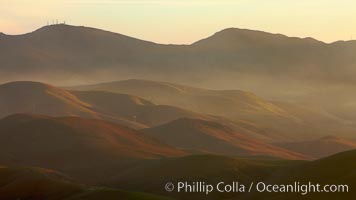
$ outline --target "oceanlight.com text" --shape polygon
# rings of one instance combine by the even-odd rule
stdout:
[[[285,193],[298,193],[302,195],[306,195],[310,193],[345,193],[349,192],[349,186],[345,184],[324,184],[308,182],[309,183],[301,183],[297,181],[290,184],[273,184],[261,182],[252,182],[248,184],[244,184],[239,182],[232,182],[228,183],[224,182],[220,182],[216,184],[211,184],[201,181],[194,182],[167,182],[164,189],[168,192],[189,193],[203,193],[207,195],[212,192],[227,193],[243,193],[248,192]]]

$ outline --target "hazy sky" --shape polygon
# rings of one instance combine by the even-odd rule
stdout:
[[[350,0],[189,0],[67,0],[0,0],[0,31],[9,34],[20,34],[32,31],[44,25],[53,19],[64,20],[69,24],[89,26],[121,33],[142,39],[163,43],[190,43],[208,36],[222,29],[230,27],[246,28],[284,34],[291,36],[305,37],[310,36],[328,42],[339,40],[349,40],[356,37],[356,0]]]

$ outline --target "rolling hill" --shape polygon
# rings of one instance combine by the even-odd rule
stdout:
[[[249,92],[238,90],[215,90],[198,88],[185,85],[171,83],[143,80],[131,79],[129,80],[119,81],[90,85],[71,87],[71,89],[82,90],[97,90],[128,94],[138,96],[149,100],[154,103],[175,106],[201,113],[211,115],[222,116],[236,122],[240,121],[244,121],[254,125],[257,129],[265,131],[265,140],[276,141],[298,141],[316,139],[328,135],[335,135],[351,137],[355,137],[352,133],[356,128],[353,123],[329,113],[323,110],[311,108],[307,106],[299,106],[298,104],[270,101],[266,99]]]
[[[315,200],[322,199],[330,200],[345,199],[353,199],[355,192],[352,188],[356,186],[355,177],[355,150],[341,153],[325,158],[314,161],[291,161],[268,158],[236,158],[213,155],[198,155],[175,158],[170,158],[151,160],[144,160],[122,170],[118,170],[115,175],[110,176],[106,183],[107,187],[94,187],[82,184],[57,171],[40,168],[26,168],[0,167],[0,198],[14,199],[20,197],[28,199],[45,200],[55,200],[59,199],[74,200],[91,199],[95,200],[104,199],[169,199],[158,195],[168,196],[174,199],[239,199],[249,200],[266,199],[311,199]],[[204,193],[188,193],[168,192],[164,191],[164,185],[169,181],[175,184],[179,181],[186,181],[190,183],[197,181],[213,184],[223,181],[229,183],[236,181],[243,184],[248,184],[252,181],[256,183],[260,181],[273,184],[292,184],[295,180],[304,183],[310,182],[324,184],[347,184],[349,188],[349,193],[310,193],[303,196],[299,193],[258,193],[254,191],[250,193],[221,193],[213,192],[208,195]]]
[[[1,117],[16,113],[35,113],[52,115],[57,116],[62,116],[79,115],[91,117],[95,117],[96,113],[91,110],[92,106],[87,103],[80,100],[72,94],[66,91],[47,84],[35,82],[22,81],[18,82],[13,82],[0,85],[0,97],[1,95],[0,103]]]
[[[313,200],[324,199],[330,200],[347,199],[353,199],[355,192],[352,188],[356,187],[355,176],[355,168],[356,150],[341,153],[321,159],[313,161],[291,161],[263,158],[235,158],[212,155],[198,155],[179,158],[172,158],[147,162],[138,165],[114,176],[110,185],[130,189],[135,189],[140,188],[146,192],[165,195],[180,199],[241,199],[248,200],[271,199],[309,199]],[[175,183],[179,181],[186,181],[191,184],[196,181],[202,181],[206,183],[215,184],[222,181],[226,183],[230,183],[234,181],[245,184],[256,183],[262,181],[267,184],[293,184],[297,181],[304,185],[310,181],[315,184],[319,183],[323,185],[328,184],[347,184],[349,187],[349,192],[345,193],[311,193],[302,196],[300,193],[275,193],[266,192],[260,193],[255,191],[243,193],[220,193],[214,192],[207,195],[204,193],[183,193],[173,192],[169,193],[164,190],[164,184],[169,181]]]
[[[187,117],[201,119],[212,120],[215,118],[212,116],[204,115],[199,113],[173,106],[155,104],[142,98],[135,96],[123,94],[107,92],[103,91],[71,91],[71,93],[88,103],[93,105],[94,109],[100,113],[104,113],[111,116],[117,116],[138,123],[143,124],[148,127],[160,125],[183,117]]]
[[[147,159],[155,159],[165,157],[173,157],[185,155],[185,153],[132,129],[108,122],[99,120],[74,117],[60,117],[56,118],[47,116],[20,114],[12,115],[0,120],[0,144],[1,148],[0,159],[0,163],[6,166],[36,166],[58,170],[75,177],[90,181],[97,181],[97,179],[105,179],[109,174],[117,171],[122,167],[138,160]]]
[[[195,153],[215,154],[237,156],[266,155],[289,159],[305,159],[309,157],[301,154],[300,154],[262,142],[248,135],[240,133],[228,127],[216,122],[194,119],[182,118],[166,124],[148,129],[143,130],[143,132],[177,148],[183,149],[183,150]]]
[[[316,140],[290,143],[279,144],[279,146],[292,151],[301,153],[302,154],[309,155],[315,158],[321,158],[325,157],[341,152],[349,150],[356,149],[356,142],[333,136],[327,136]]]
[[[283,155],[272,143],[287,143],[317,139],[326,135],[341,135],[346,132],[350,132],[354,129],[338,118],[319,112],[312,112],[304,108],[295,106],[290,104],[270,102],[251,93],[242,91],[231,91],[209,90],[162,82],[138,80],[129,80],[90,86],[83,86],[75,89],[90,91],[80,91],[66,90],[43,83],[26,81],[13,82],[0,85],[0,117],[18,113],[25,113],[54,116],[75,116],[86,118],[101,119],[137,129],[152,128],[162,126],[166,128],[165,124],[182,118],[197,119],[197,122],[213,125],[213,129],[207,128],[212,132],[225,134],[224,140],[218,137],[213,137],[212,141],[224,141],[232,137],[243,138],[245,148],[232,150],[229,154],[229,148],[236,148],[227,146],[220,153],[229,155],[252,154],[265,154],[293,158],[289,152]],[[185,126],[179,125],[164,131],[158,131],[163,135],[167,132],[171,133],[176,132]],[[304,152],[307,157],[315,157],[313,153]],[[187,133],[196,132],[195,128],[191,127]],[[338,144],[333,143],[331,148],[338,149]],[[255,148],[263,143],[263,147]],[[334,154],[339,151],[329,151]],[[231,142],[236,145],[239,141]],[[240,135],[231,136],[237,133]],[[135,95],[144,96],[142,98]],[[219,128],[215,124],[221,125]],[[194,150],[204,150],[198,148]],[[187,109],[179,108],[181,106]]]
[[[169,199],[162,197],[148,194],[129,192],[111,188],[100,187],[92,187],[81,184],[56,171],[39,168],[24,168],[4,167],[0,167],[0,199],[17,200],[19,199],[36,200],[99,200],[103,199],[112,200],[126,198],[124,199],[160,200]]]
[[[279,156],[286,158],[304,158],[308,157],[290,152],[266,143],[266,141],[270,142],[274,135],[272,131],[268,131],[257,123],[252,123],[241,120],[232,121],[227,118],[202,114],[173,106],[165,105],[158,105],[137,96],[101,91],[70,91],[58,88],[50,85],[37,82],[20,81],[0,85],[0,94],[3,98],[0,99],[0,116],[4,117],[12,114],[21,113],[26,113],[61,117],[66,116],[73,116],[111,121],[118,124],[138,129],[161,126],[176,120],[183,121],[178,119],[198,119],[196,122],[210,125],[206,128],[217,134],[209,140],[213,143],[218,141],[223,142],[220,147],[224,144],[231,144],[220,150],[211,152],[227,155],[246,155],[263,154]],[[177,127],[171,127],[169,130],[159,131],[163,134],[176,132],[185,126],[178,125]],[[204,92],[203,89],[189,88],[190,94],[196,94]],[[236,102],[236,106],[249,103],[249,98]],[[177,89],[175,87],[171,93],[166,95],[174,98],[174,93]],[[196,132],[195,128],[188,126],[189,131]],[[241,145],[237,138],[241,139],[245,142]],[[225,141],[235,137],[231,143]],[[195,148],[196,151],[205,150],[200,148]],[[196,141],[196,145],[201,146],[200,142]],[[225,136],[217,136],[220,132]],[[278,109],[278,107],[270,106],[274,109]],[[268,107],[266,109],[259,112],[266,112]],[[255,103],[256,107],[260,104]],[[157,91],[151,91],[153,94]],[[267,105],[273,105],[266,102]]]
[[[232,109],[236,109],[239,113],[248,115],[256,113],[257,114],[274,115],[284,117],[290,117],[284,110],[260,97],[259,97],[252,93],[239,90],[211,90],[192,87],[185,85],[177,84],[166,82],[161,82],[145,80],[131,79],[129,80],[119,81],[92,85],[88,85],[73,87],[73,89],[84,90],[97,90],[128,94],[136,95],[149,100],[158,104],[169,105],[174,105],[192,110],[200,110],[201,112],[218,115],[226,115],[226,107]]]
[[[7,167],[0,167],[0,199],[36,199],[41,200],[50,199],[57,200],[64,199],[67,197],[84,189],[84,186],[77,183],[68,177],[58,172],[51,170],[40,168],[29,168]]]
[[[229,199],[240,195],[237,193],[212,193],[208,195],[204,193],[183,193],[173,192],[169,193],[164,190],[164,186],[167,182],[171,182],[175,184],[179,181],[186,181],[190,183],[198,181],[203,181],[206,183],[215,184],[221,181],[228,183],[234,181],[238,181],[242,183],[247,183],[252,180],[263,180],[269,177],[274,173],[284,167],[290,166],[306,161],[288,161],[272,159],[235,158],[215,155],[195,155],[186,157],[158,160],[140,163],[135,167],[128,169],[112,177],[111,182],[107,183],[112,187],[117,187],[129,190],[138,190],[138,188],[146,192],[170,196],[177,199]]]
[[[103,119],[139,129],[162,124],[182,117],[188,117],[206,119],[212,118],[211,117],[175,107],[162,105],[156,105],[144,99],[135,96],[96,91],[84,92],[67,91],[44,83],[25,81],[20,81],[16,82],[12,82],[0,85],[0,118],[13,114],[20,113],[29,113],[54,116],[78,116],[88,118]]]
[[[290,184],[298,180],[302,184],[307,184],[309,181],[313,183],[318,183],[322,185],[331,184],[338,185],[336,184],[347,185],[349,186],[348,192],[337,192],[333,193],[329,192],[312,192],[303,196],[303,199],[312,200],[327,199],[325,200],[353,199],[356,194],[354,188],[356,185],[356,175],[355,170],[356,150],[349,151],[343,152],[334,155],[311,162],[300,163],[292,167],[286,167],[278,172],[268,180],[265,182],[277,184]],[[288,200],[297,199],[301,197],[300,193],[256,193],[252,194],[246,195],[246,199],[253,200],[257,200],[263,198],[280,200],[284,199]]]

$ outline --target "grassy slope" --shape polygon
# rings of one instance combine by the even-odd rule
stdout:
[[[272,199],[291,199],[325,199],[329,200],[346,199],[353,199],[356,194],[354,189],[356,186],[356,150],[353,150],[315,161],[288,161],[275,159],[259,158],[254,159],[250,158],[236,158],[208,155],[194,156],[190,156],[182,158],[175,158],[143,163],[137,166],[122,172],[113,178],[111,185],[136,191],[139,187],[141,191],[171,196],[180,199],[226,199],[235,198],[247,200]],[[324,184],[348,184],[350,188],[348,193],[311,193],[303,197],[298,193],[212,193],[207,196],[200,193],[168,193],[164,191],[164,184],[170,180],[174,183],[178,181],[202,181],[213,184],[222,181],[229,183],[233,181],[248,184],[252,181],[256,183],[260,181],[272,184],[291,184],[297,181],[304,183],[308,182]]]
[[[40,200],[45,199],[58,200],[66,197],[83,189],[83,186],[76,183],[72,183],[70,179],[63,175],[57,172],[49,170],[36,168],[16,168],[0,167],[0,199],[33,199]]]
[[[62,171],[72,176],[94,181],[109,176],[120,168],[138,160],[145,159],[161,158],[167,156],[183,156],[185,153],[132,129],[104,121],[74,117],[53,117],[34,115],[16,114],[0,120],[0,147],[1,145],[0,160],[1,164],[9,165],[32,166],[38,166]]]
[[[72,196],[65,199],[63,200],[115,200],[119,199],[130,200],[170,200],[171,198],[139,192],[128,192],[126,191],[109,188],[101,187],[103,188],[91,188],[84,191],[78,194]]]
[[[188,117],[205,119],[209,119],[208,116],[171,106],[160,105],[156,105],[144,99],[135,96],[129,95],[98,91],[79,92],[71,91],[67,91],[44,83],[27,81],[19,81],[0,85],[0,118],[13,114],[20,113],[30,113],[54,116],[77,116],[107,120],[138,129],[157,125],[183,117]]]
[[[163,200],[168,198],[143,193],[131,192],[109,188],[91,188],[77,183],[67,177],[66,176],[55,171],[37,168],[18,168],[0,167],[0,199],[13,200],[21,199],[32,200],[104,200],[115,200],[119,199],[136,200]]]
[[[71,91],[71,93],[80,99],[92,105],[94,110],[100,113],[110,116],[122,118],[142,124],[149,127],[154,126],[160,125],[168,122],[182,117],[186,117],[202,119],[211,119],[212,117],[187,110],[172,106],[162,105],[156,105],[151,102],[136,96],[129,95],[125,94],[114,93],[102,91]]]
[[[267,178],[282,167],[292,165],[296,163],[305,162],[303,161],[287,161],[276,159],[262,159],[240,158],[235,158],[211,155],[199,155],[180,158],[165,159],[143,163],[119,173],[112,180],[110,185],[113,186],[130,190],[136,190],[140,187],[140,191],[165,195],[170,195],[179,199],[217,199],[231,197],[236,194],[228,194],[214,193],[208,196],[200,194],[167,193],[164,189],[165,183],[169,181],[175,182],[180,181],[186,181],[190,182],[197,181],[204,181],[208,183],[215,184],[221,181],[229,182],[236,181],[240,181],[246,183],[252,180],[263,180]]]
[[[175,199],[230,199],[257,200],[261,199],[272,200],[287,200],[302,199],[313,200],[324,199],[328,200],[353,199],[356,194],[354,189],[356,185],[356,150],[353,150],[315,161],[291,161],[263,158],[236,158],[208,155],[191,156],[180,158],[173,158],[147,161],[140,163],[125,170],[118,171],[116,176],[113,176],[110,185],[115,188],[120,188],[124,190],[111,189],[107,187],[88,187],[74,182],[64,175],[54,171],[29,168],[0,168],[0,199],[14,199],[20,195],[29,199],[43,200],[41,199],[52,200],[63,199],[67,200],[132,199],[166,199],[162,197],[150,195],[155,194],[171,197]],[[175,182],[180,181],[202,181],[212,184],[222,181],[229,183],[236,181],[246,184],[261,181],[276,184],[290,184],[297,180],[303,183],[310,181],[314,183],[327,184],[348,184],[350,188],[350,193],[312,193],[302,197],[299,193],[212,193],[207,196],[200,193],[191,193],[187,194],[174,192],[168,193],[164,191],[164,184],[169,181]]]
[[[316,140],[297,142],[288,143],[276,144],[286,149],[288,149],[292,151],[301,153],[302,154],[309,155],[315,158],[321,158],[329,156],[337,153],[354,149],[356,149],[356,142],[351,140],[344,139],[339,137],[330,136],[326,136]]]
[[[182,118],[163,125],[148,129],[142,130],[147,134],[175,147],[194,152],[203,152],[207,153],[234,156],[268,155],[288,159],[305,159],[309,157],[279,147],[268,144],[253,137],[253,136],[236,131],[226,125],[216,122],[194,119]]]
[[[302,197],[299,193],[282,194],[278,193],[266,194],[268,193],[248,195],[244,198],[251,200],[260,199],[291,200],[295,199],[318,200],[329,200],[350,199],[354,199],[356,196],[356,150],[344,152],[325,158],[311,162],[302,163],[302,164],[286,168],[277,173],[270,179],[266,182],[277,183],[275,184],[282,183],[287,184],[295,181],[299,181],[302,183],[308,183],[310,180],[312,183],[329,184],[347,184],[349,187],[349,193],[311,193]]]

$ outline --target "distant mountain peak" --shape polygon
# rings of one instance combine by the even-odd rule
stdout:
[[[193,44],[207,44],[211,43],[215,46],[222,44],[232,46],[237,44],[242,45],[240,44],[248,45],[256,43],[257,44],[276,44],[280,43],[284,45],[285,42],[293,42],[293,43],[297,42],[302,41],[306,43],[317,44],[324,44],[322,42],[310,37],[306,38],[292,37],[277,33],[271,33],[263,31],[247,29],[235,28],[227,28],[218,32],[207,38],[198,41]]]
[[[51,88],[53,88],[54,87],[48,84],[39,82],[31,81],[13,81],[15,82],[10,82],[0,85],[0,88],[10,88],[25,89],[29,89],[33,91],[36,90],[43,90]]]
[[[54,40],[54,36],[61,41],[75,38],[72,43],[83,41],[84,38],[86,42],[92,42],[105,43],[106,45],[106,41],[110,41],[114,43],[118,41],[125,42],[130,42],[135,45],[144,44],[156,44],[153,42],[147,41],[126,35],[119,33],[105,30],[91,27],[81,26],[77,26],[65,24],[57,24],[51,25],[44,26],[30,33],[25,34],[23,35],[38,36],[42,41],[46,36],[50,36]],[[102,43],[97,45],[103,45]]]
[[[234,33],[232,34],[241,33],[239,34],[243,33],[247,33],[262,34],[274,35],[285,36],[281,34],[275,34],[263,31],[257,30],[247,29],[231,27],[229,28],[227,28],[222,30],[215,33],[216,35],[221,34],[227,34]]]
[[[49,117],[44,115],[35,114],[25,113],[18,113],[10,115],[9,115],[1,119],[3,121],[13,121],[24,122],[39,119],[49,119]]]

